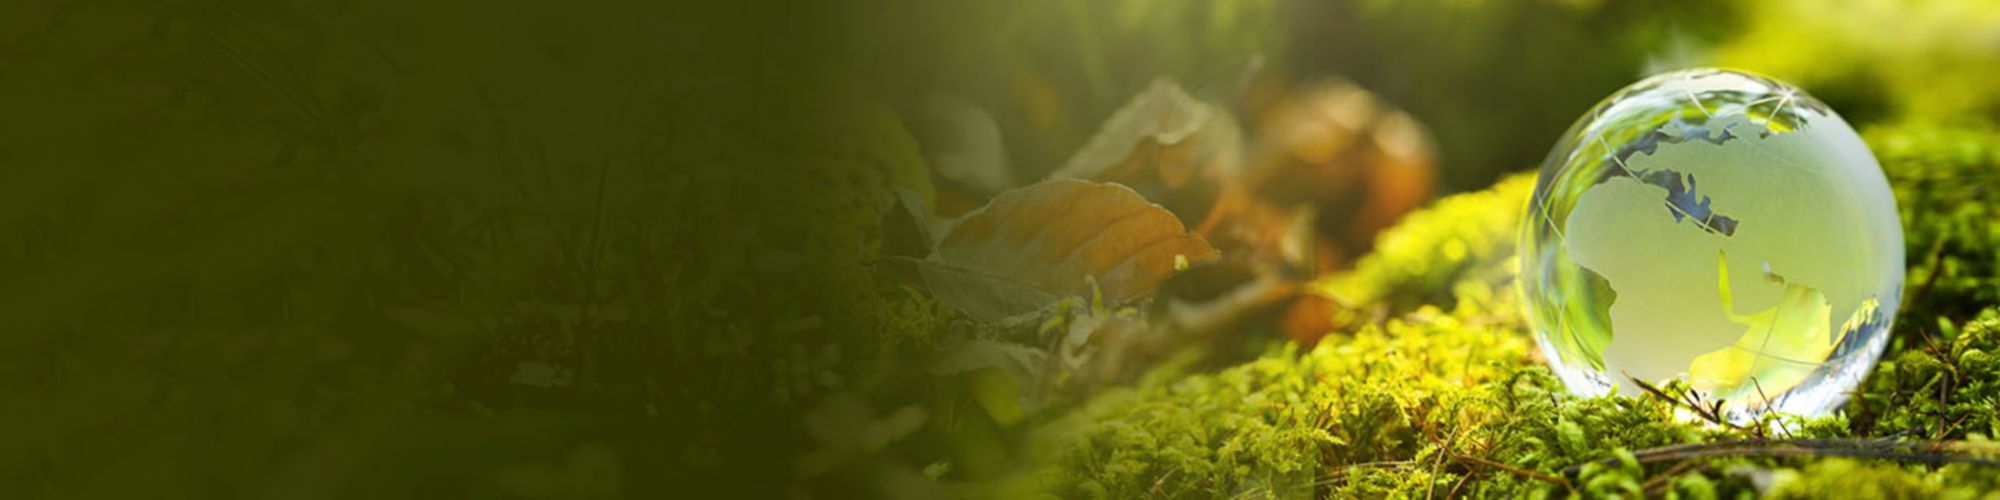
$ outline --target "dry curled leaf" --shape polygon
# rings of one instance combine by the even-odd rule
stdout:
[[[1436,176],[1435,157],[1427,130],[1412,117],[1352,83],[1338,81],[1303,90],[1271,107],[1259,129],[1264,140],[1246,165],[1239,187],[1228,194],[1204,227],[1214,229],[1260,204],[1282,208],[1311,203],[1318,214],[1318,232],[1331,244],[1319,249],[1339,255],[1361,255],[1370,248],[1374,235],[1429,199]],[[1338,262],[1320,262],[1321,272],[1332,270]]]
[[[1201,236],[1190,233],[1174,215],[1130,189],[1117,184],[1070,180],[1052,180],[1005,192],[955,225],[940,243],[931,261],[981,275],[1023,282],[1056,296],[1088,296],[1093,278],[1106,301],[1126,302],[1149,292],[1175,271],[1176,261],[1197,262],[1218,258],[1218,253]],[[932,283],[934,291],[942,284]]]
[[[1212,205],[1220,185],[1235,173],[1240,164],[1242,136],[1241,128],[1227,111],[1196,99],[1175,83],[1161,78],[1108,118],[1094,137],[1050,177],[1117,182],[1131,187],[1147,198],[1158,201],[1187,221],[1199,221]]]

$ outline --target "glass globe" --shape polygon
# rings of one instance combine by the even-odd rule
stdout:
[[[1722,400],[1727,417],[1741,422],[1769,410],[1814,416],[1837,408],[1882,353],[1901,292],[1904,272],[1903,238],[1894,199],[1878,163],[1855,131],[1828,107],[1798,89],[1765,77],[1727,70],[1701,69],[1660,74],[1621,90],[1594,107],[1562,137],[1543,164],[1520,239],[1523,301],[1541,352],[1572,392],[1585,395],[1641,393],[1634,380],[1657,384],[1678,378],[1708,401]]]

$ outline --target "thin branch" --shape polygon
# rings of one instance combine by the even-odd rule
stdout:
[[[1826,456],[1878,459],[1930,464],[1961,463],[1989,467],[2000,467],[2000,459],[1977,456],[1967,453],[1973,451],[1995,451],[1984,447],[1960,441],[1944,442],[1902,442],[1867,439],[1749,439],[1712,443],[1673,445],[1642,450],[1632,455],[1641,464],[1700,459],[1750,456],[1773,457]],[[1565,477],[1576,476],[1589,461],[1562,469]],[[1615,457],[1594,461],[1606,465],[1616,465]]]
[[[1517,467],[1474,456],[1453,454],[1453,459],[1471,462],[1480,465],[1507,472],[1521,477],[1538,480],[1562,486],[1567,489],[1573,490],[1574,486],[1568,479],[1540,472]]]
[[[1643,485],[1642,490],[1647,497],[1651,498],[1661,494],[1668,481],[1694,468],[1701,462],[1694,460],[1686,460],[1678,463],[1674,466],[1654,476]]]
[[[1662,389],[1630,375],[1626,377],[1643,391],[1671,404],[1688,410],[1701,419],[1720,426],[1738,430],[1747,430],[1744,426],[1737,425],[1722,415],[1722,409],[1725,401],[1718,400],[1710,404],[1705,404],[1701,395],[1692,389],[1674,394],[1670,394]]]
[[[1402,460],[1400,461],[1384,461],[1349,464],[1333,469],[1313,483],[1312,486],[1329,486],[1349,475],[1353,469],[1368,468],[1405,468],[1417,466],[1413,461]]]
[[[1166,473],[1161,475],[1149,489],[1146,498],[1159,498],[1164,484],[1170,478],[1179,472],[1179,469],[1170,470]]]

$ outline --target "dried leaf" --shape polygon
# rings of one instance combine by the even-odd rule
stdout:
[[[1229,210],[1253,207],[1258,202],[1283,208],[1309,202],[1317,208],[1319,234],[1336,245],[1318,251],[1357,256],[1369,250],[1375,234],[1429,199],[1436,176],[1435,157],[1427,131],[1413,118],[1352,83],[1338,81],[1305,90],[1272,108],[1259,128],[1265,137],[1264,145],[1251,155],[1239,184],[1224,196],[1249,199],[1221,205],[1211,222],[1241,215]]]
[[[1159,201],[1189,222],[1202,219],[1210,209],[1224,181],[1234,176],[1241,157],[1242,129],[1226,111],[1195,99],[1175,83],[1160,79],[1105,121],[1097,134],[1050,178],[1110,181],[1128,185],[1149,199]]]
[[[1331,269],[1338,265],[1339,247],[1326,242],[1317,225],[1319,207],[1312,203],[1299,203],[1286,209],[1233,190],[1218,200],[1215,211],[1195,230],[1221,249],[1226,249],[1231,255],[1245,257],[1262,271],[1278,274],[1290,279],[1310,278],[1318,275],[1321,269]]]
[[[1174,215],[1122,185],[1074,180],[1052,180],[999,194],[986,206],[963,219],[944,237],[931,261],[970,272],[952,275],[1019,280],[1056,297],[1091,294],[1093,278],[1107,302],[1125,302],[1148,293],[1175,270],[1176,261],[1198,262],[1216,258],[1219,254],[1201,236],[1190,233]],[[963,290],[985,285],[988,281],[976,284],[944,283],[945,288]],[[939,300],[963,308],[970,306],[938,293]],[[932,282],[934,295],[941,283]]]

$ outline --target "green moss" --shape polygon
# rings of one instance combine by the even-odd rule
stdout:
[[[1374,252],[1361,258],[1354,269],[1319,283],[1317,289],[1360,316],[1379,314],[1400,315],[1427,304],[1436,304],[1448,309],[1457,308],[1460,302],[1473,302],[1467,306],[1498,312],[1502,321],[1519,321],[1519,315],[1494,301],[1512,304],[1513,294],[1510,288],[1517,265],[1513,257],[1518,225],[1533,189],[1535,177],[1529,173],[1506,177],[1490,189],[1446,197],[1427,209],[1407,215],[1400,224],[1378,235]]]
[[[1889,177],[1898,202],[1905,235],[1908,273],[1905,285],[1904,333],[1924,332],[1939,315],[1962,321],[1986,306],[2000,304],[2000,135],[1988,130],[1910,125],[1871,130],[1866,137]]]
[[[1771,498],[1936,498],[1940,492],[1938,485],[1930,483],[1907,469],[1895,465],[1867,463],[1844,459],[1830,459],[1807,465],[1797,470],[1776,475],[1777,486],[1771,492]]]
[[[1849,407],[1857,426],[1871,434],[1912,434],[1936,438],[1959,438],[1969,435],[1993,436],[2000,428],[2000,354],[2000,310],[1986,309],[1977,319],[1955,328],[1945,323],[1942,340],[1905,350],[1882,362],[1863,386],[1862,393]]]
[[[1036,479],[1051,492],[1064,497],[1131,497],[1151,494],[1254,497],[1423,495],[1427,492],[1511,495],[1562,490],[1558,483],[1525,477],[1480,462],[1486,460],[1522,470],[1549,471],[1595,460],[1625,456],[1619,467],[1587,466],[1575,484],[1588,492],[1636,489],[1641,472],[1627,450],[1709,439],[1719,433],[1673,419],[1672,409],[1661,401],[1629,398],[1580,399],[1569,395],[1552,375],[1528,357],[1529,344],[1516,326],[1470,323],[1431,307],[1377,327],[1366,327],[1350,337],[1328,339],[1306,353],[1288,349],[1222,372],[1155,382],[1102,395],[1081,410],[1049,426],[1036,445],[1051,463]]]

